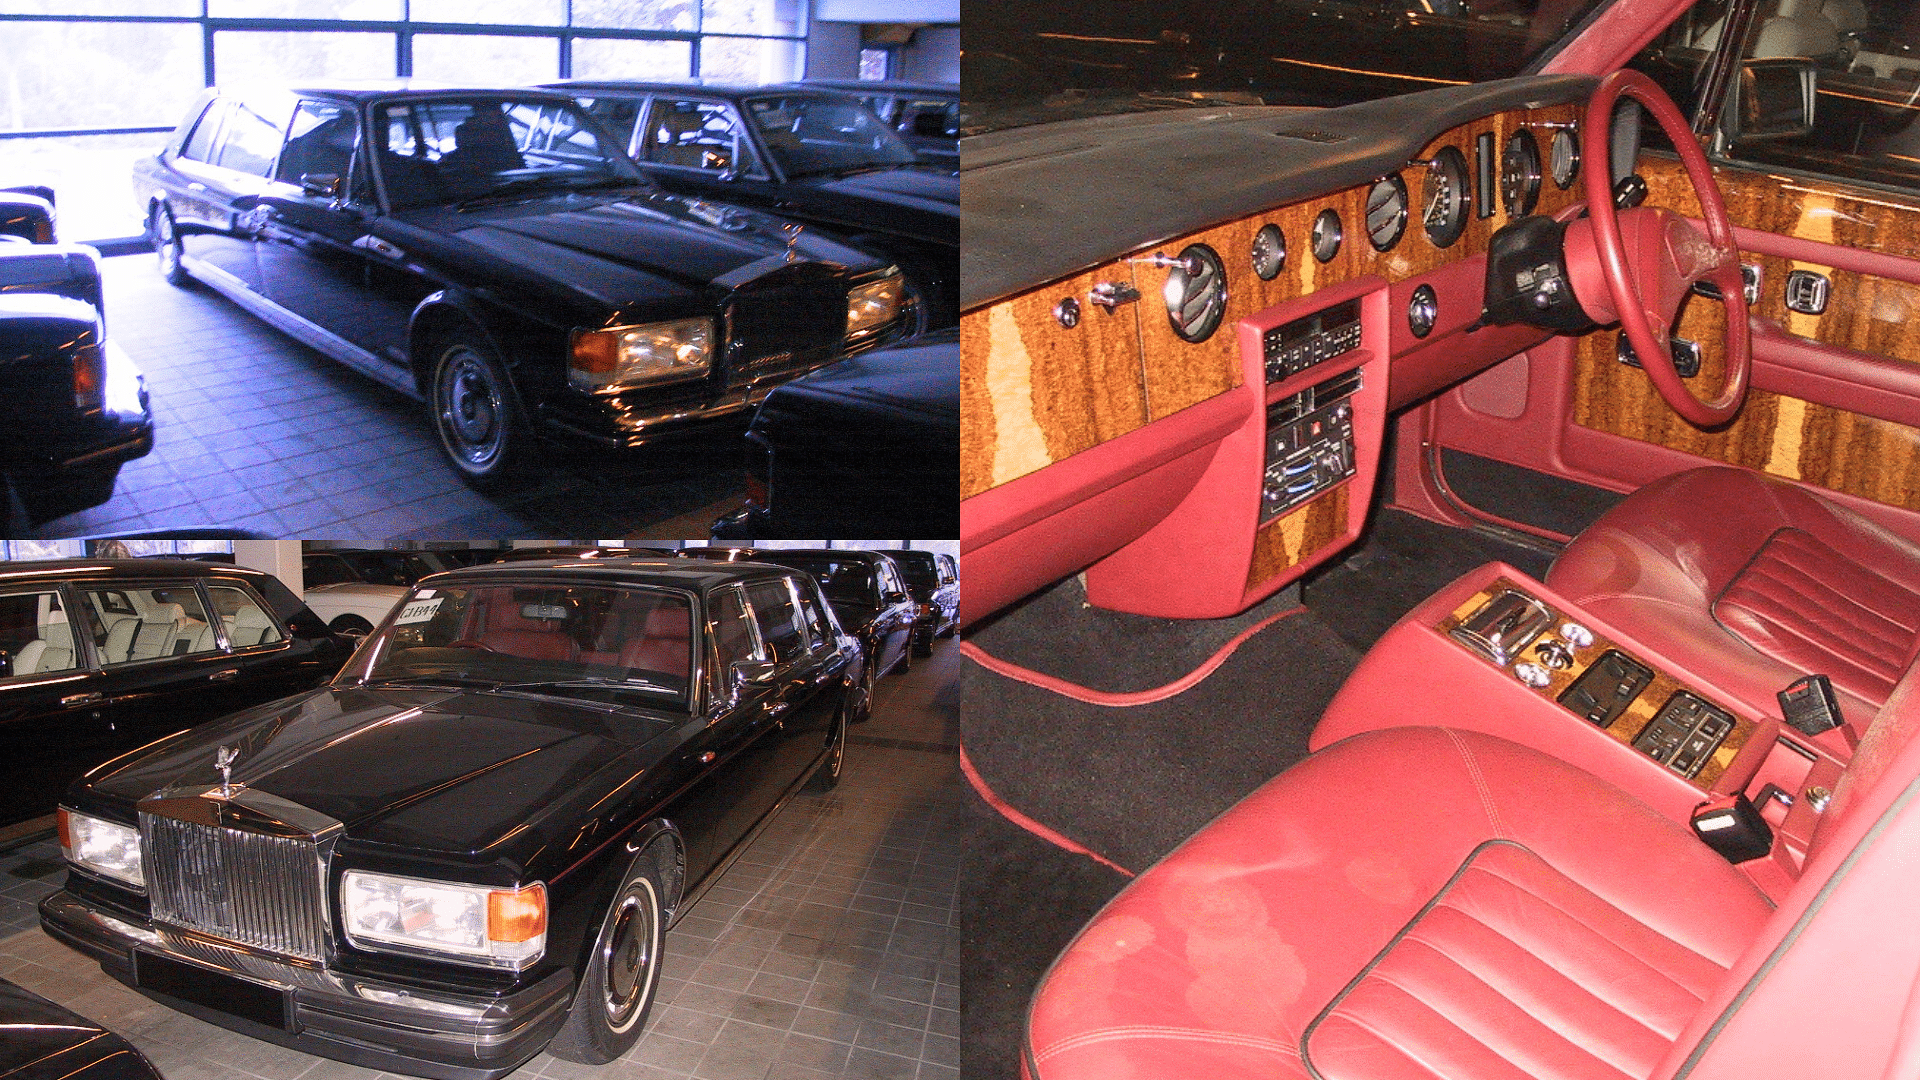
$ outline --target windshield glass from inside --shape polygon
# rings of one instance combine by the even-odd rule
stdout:
[[[379,169],[390,204],[396,209],[465,204],[494,197],[645,183],[641,173],[599,126],[572,104],[540,100],[474,100],[434,99],[381,104],[372,113]]]
[[[661,589],[594,586],[504,584],[416,590],[403,601],[399,614],[370,647],[375,660],[367,682],[420,682],[516,689],[664,707],[686,708],[692,661],[690,603],[686,595]]]
[[[962,133],[968,135],[1050,121],[1164,109],[1242,105],[1338,106],[1452,85],[1490,81],[1524,74],[1603,0],[1120,0],[999,0],[967,9]]]
[[[835,175],[915,164],[916,157],[906,143],[865,105],[857,101],[836,96],[791,94],[751,98],[744,102],[744,110],[783,173],[789,178],[819,175]]]

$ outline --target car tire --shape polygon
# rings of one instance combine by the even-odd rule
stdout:
[[[484,492],[498,491],[522,482],[537,454],[529,427],[522,416],[510,377],[492,347],[473,331],[457,331],[439,338],[433,346],[428,406],[446,456],[462,480],[471,487]]]
[[[849,723],[866,723],[873,716],[874,690],[877,680],[877,658],[868,658],[864,664],[860,683],[848,693],[853,704],[849,706]]]
[[[149,238],[156,253],[163,278],[170,284],[181,287],[190,285],[193,280],[183,266],[183,245],[175,230],[174,220],[169,209],[163,204],[156,204],[149,216],[148,228]]]
[[[374,628],[364,617],[351,614],[344,614],[335,618],[329,625],[329,630],[336,634],[358,639],[370,634]]]
[[[818,765],[808,781],[806,789],[813,792],[827,792],[837,787],[843,770],[846,746],[848,739],[848,712],[843,708],[837,713],[834,727],[835,731],[826,759]]]
[[[658,987],[665,940],[664,890],[655,847],[649,847],[634,858],[620,879],[591,948],[565,1023],[547,1048],[554,1056],[577,1063],[599,1065],[615,1061],[639,1040]]]
[[[911,671],[914,652],[913,642],[915,635],[910,631],[907,642],[903,643],[899,659],[896,664],[891,670],[891,674],[898,675],[904,675]]]

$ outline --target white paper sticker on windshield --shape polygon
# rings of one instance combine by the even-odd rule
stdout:
[[[403,625],[428,621],[435,615],[445,598],[436,597],[434,598],[418,598],[406,604],[396,621],[396,625]]]

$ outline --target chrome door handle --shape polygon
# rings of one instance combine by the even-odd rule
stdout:
[[[712,763],[716,757],[716,753],[712,751],[708,751],[700,754],[699,761],[703,764]]]
[[[209,676],[209,681],[217,681],[231,679],[240,675],[240,669],[225,669],[214,673]]]
[[[60,705],[70,707],[93,703],[104,700],[105,694],[98,692],[91,692],[66,696],[60,699]]]

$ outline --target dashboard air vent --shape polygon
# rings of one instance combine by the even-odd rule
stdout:
[[[1227,300],[1226,272],[1220,256],[1206,244],[1193,244],[1181,252],[1165,283],[1163,293],[1171,325],[1177,335],[1187,342],[1202,342],[1213,334],[1222,320]]]

